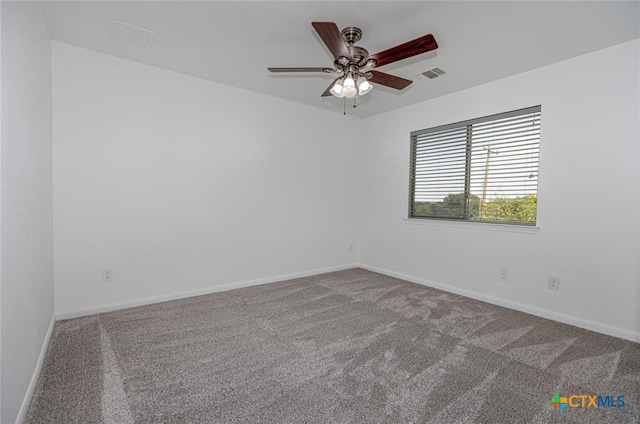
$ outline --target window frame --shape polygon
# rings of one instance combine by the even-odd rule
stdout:
[[[537,202],[539,191],[538,177],[536,180],[536,213],[534,222],[481,220],[469,219],[469,212],[471,189],[471,179],[472,173],[471,168],[472,164],[471,157],[473,145],[473,125],[536,113],[538,114],[539,123],[537,145],[538,162],[536,170],[539,174],[539,159],[541,135],[541,123],[542,105],[528,107],[458,122],[410,132],[410,151],[409,184],[408,211],[407,219],[412,220],[429,221],[427,220],[479,224],[487,224],[491,226],[501,225],[512,226],[520,226],[537,228],[538,220]],[[418,136],[439,132],[466,127],[464,192],[463,217],[423,216],[415,215],[416,168],[417,158]]]

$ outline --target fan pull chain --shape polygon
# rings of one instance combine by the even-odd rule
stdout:
[[[343,98],[343,115],[347,116],[346,115],[346,98]]]
[[[356,108],[357,106],[357,96],[355,96],[353,102],[353,108]]]

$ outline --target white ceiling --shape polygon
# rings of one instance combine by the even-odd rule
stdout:
[[[351,115],[366,117],[474,86],[631,40],[639,37],[639,2],[535,1],[531,2],[439,1],[410,2],[398,1],[315,2],[247,1],[223,2],[162,1],[120,2],[77,1],[67,2],[49,1],[45,6],[52,38],[70,44],[217,82],[341,113],[343,108],[342,99],[319,97],[335,77],[327,74],[271,74],[265,69],[270,66],[331,66],[333,59],[311,26],[311,21],[335,21],[339,28],[358,25],[363,31],[363,39],[358,43],[372,54],[431,32],[439,44],[438,50],[383,67],[378,69],[415,81],[412,85],[400,92],[379,86],[359,100],[359,108],[348,111]],[[108,17],[156,32],[152,48],[148,49],[108,37]],[[448,73],[434,81],[416,75],[436,65]]]

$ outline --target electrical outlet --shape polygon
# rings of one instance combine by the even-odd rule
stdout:
[[[560,280],[560,278],[555,276],[549,276],[548,283],[548,288],[554,290],[559,290]]]
[[[505,268],[500,268],[499,274],[499,278],[502,280],[508,280],[508,270]]]
[[[113,279],[113,269],[109,268],[107,269],[103,269],[102,274],[102,281],[105,282],[111,282]]]

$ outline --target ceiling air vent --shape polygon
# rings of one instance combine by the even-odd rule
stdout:
[[[109,33],[110,38],[125,41],[135,45],[151,49],[155,33],[152,31],[141,28],[112,19],[108,17]]]
[[[430,79],[433,79],[445,74],[447,73],[441,69],[437,67],[436,67],[422,73],[422,75]]]

